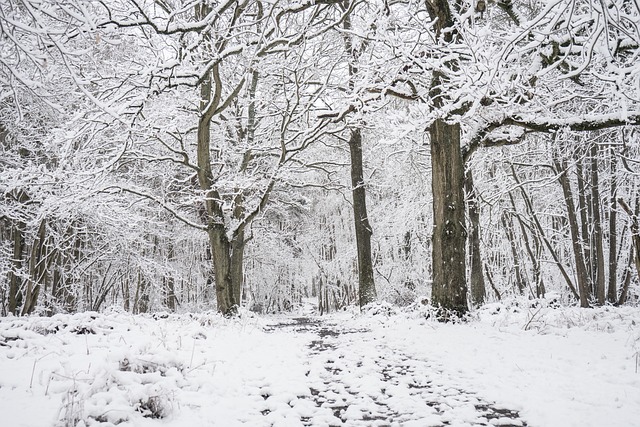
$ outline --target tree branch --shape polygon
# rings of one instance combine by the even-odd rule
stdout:
[[[587,131],[595,131],[625,126],[640,126],[640,111],[635,111],[627,114],[623,117],[621,113],[616,113],[596,115],[582,115],[570,118],[529,117],[517,115],[505,117],[501,119],[488,122],[473,134],[463,152],[463,160],[467,161],[478,148],[483,147],[517,144],[523,140],[527,133],[536,132],[552,133],[563,129],[580,132]],[[523,129],[519,137],[503,139],[491,134],[500,128],[507,126],[517,127]]]

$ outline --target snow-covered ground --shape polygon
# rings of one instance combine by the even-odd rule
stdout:
[[[427,308],[401,312],[381,306],[362,315],[346,312],[320,318],[304,314],[265,318],[247,315],[227,320],[213,313],[172,315],[138,316],[115,312],[0,319],[0,425],[9,427],[90,426],[152,426],[183,427],[218,426],[442,426],[504,425],[606,427],[640,426],[640,309],[631,307],[590,309],[538,307],[523,303],[490,304],[472,315],[468,323],[442,324],[427,318]]]

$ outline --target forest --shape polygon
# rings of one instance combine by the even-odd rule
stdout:
[[[322,314],[381,301],[401,307],[417,304],[434,306],[444,321],[506,298],[547,299],[566,306],[638,305],[640,290],[640,4],[630,0],[0,0],[0,312],[2,316],[48,315],[117,309],[132,313],[217,311],[231,316],[240,308],[259,313],[285,313],[312,299]]]

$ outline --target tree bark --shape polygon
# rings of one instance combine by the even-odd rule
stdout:
[[[612,304],[617,303],[617,277],[618,259],[617,236],[617,211],[616,207],[617,189],[617,182],[616,178],[617,166],[617,159],[616,154],[612,147],[611,151],[610,176],[611,181],[610,186],[609,213],[609,272],[607,294],[607,301]]]
[[[231,244],[231,292],[233,296],[233,300],[239,307],[242,300],[242,294],[244,282],[244,249],[245,245],[244,236],[244,229],[237,234],[237,235]]]
[[[434,222],[432,256],[433,272],[432,295],[433,304],[460,316],[468,311],[466,273],[466,239],[464,190],[464,165],[461,150],[461,127],[459,123],[449,123],[443,118],[437,118],[429,128],[430,140]],[[434,28],[436,41],[440,44],[450,44],[459,39],[448,0],[426,0],[425,5]],[[434,70],[430,87],[429,95],[434,109],[441,109],[445,104],[448,93],[442,87],[447,81],[446,74]],[[450,70],[455,70],[459,67],[455,60],[450,60],[443,65]],[[443,320],[449,319],[446,314]]]
[[[601,221],[600,208],[599,176],[598,171],[598,148],[597,143],[593,142],[590,150],[591,182],[591,208],[593,224],[593,237],[592,235],[593,248],[592,252],[595,256],[593,267],[596,269],[593,275],[597,303],[602,306],[605,302],[606,291],[604,255],[602,225]]]
[[[467,313],[466,254],[466,239],[464,191],[464,169],[460,147],[461,128],[459,124],[449,124],[441,119],[437,119],[430,128],[430,137],[434,223],[432,255],[433,271],[432,300],[435,305],[459,315]]]
[[[506,213],[501,214],[501,221],[508,241],[509,241],[512,257],[514,261],[514,270],[516,286],[520,295],[524,295],[524,293],[526,286],[521,270],[521,263],[515,239],[515,232],[513,222],[511,216],[507,217]]]
[[[14,225],[12,232],[13,236],[13,246],[12,269],[9,273],[9,298],[8,311],[14,314],[18,314],[18,308],[21,304],[21,296],[22,280],[20,277],[20,270],[22,269],[24,249],[24,240],[23,231],[26,224],[19,222]]]
[[[217,307],[218,311],[224,314],[230,314],[239,303],[235,298],[233,291],[232,272],[232,245],[227,235],[221,203],[221,197],[213,187],[214,179],[211,167],[211,121],[220,102],[221,96],[221,86],[218,65],[214,65],[211,71],[203,80],[200,87],[200,110],[201,114],[198,125],[197,136],[197,150],[198,180],[205,197],[206,222],[213,262]],[[209,12],[209,7],[201,5],[197,11],[204,16]]]
[[[559,175],[558,178],[561,185],[566,203],[568,219],[569,221],[571,238],[573,249],[579,293],[581,307],[589,307],[589,276],[585,264],[585,260],[583,252],[583,247],[579,233],[578,220],[574,203],[573,194],[567,173],[567,165],[565,160],[561,160],[554,159],[555,166]]]
[[[372,229],[368,217],[366,198],[366,191],[364,183],[362,144],[362,132],[360,128],[353,128],[350,133],[349,143],[351,167],[350,171],[351,177],[354,221],[358,263],[359,304],[361,308],[375,301],[377,297],[375,286],[371,250],[371,241]],[[355,85],[353,77],[357,75],[359,69],[357,63],[359,57],[362,52],[362,48],[359,50],[354,47],[352,41],[351,28],[352,30],[350,15],[346,15],[343,25],[345,30],[344,41],[345,50],[349,59],[349,74],[350,78],[348,84],[350,90],[354,89]],[[345,0],[344,5],[345,9],[349,8],[350,0]]]
[[[636,212],[634,213],[628,205],[622,198],[618,198],[618,202],[620,205],[630,218],[631,224],[630,230],[632,235],[632,242],[633,252],[632,257],[634,266],[635,266],[637,275],[640,277],[640,221],[638,218],[638,213],[640,210],[640,202],[636,201]],[[619,300],[619,305],[622,305],[626,300],[630,278],[627,276],[623,290]]]
[[[625,269],[621,287],[620,294],[616,302],[616,305],[619,306],[623,305],[627,300],[628,290],[631,281],[632,273],[632,266],[635,262],[634,251],[635,251],[633,243],[630,247],[628,260],[627,265]]]
[[[477,199],[476,191],[474,186],[472,172],[468,169],[465,174],[465,186],[467,198],[467,207],[469,214],[469,227],[470,231],[468,245],[470,254],[470,281],[471,301],[476,307],[482,305],[485,301],[485,283],[483,273],[483,266],[480,249],[480,211]]]
[[[589,206],[590,206],[586,185],[584,168],[581,156],[575,158],[576,163],[577,185],[577,190],[580,227],[578,238],[583,259],[583,263],[588,280],[587,285],[587,299],[591,298],[593,285],[592,280],[591,246],[589,240],[590,233],[589,230],[590,219],[591,219]],[[566,168],[566,161],[564,165]]]
[[[368,218],[366,202],[366,192],[364,184],[362,148],[362,138],[360,129],[353,129],[351,133],[349,141],[350,154],[351,158],[351,176],[354,220],[358,262],[359,284],[359,300],[360,308],[375,301],[377,296],[374,281],[373,270],[373,266],[371,254],[371,240],[372,230]]]
[[[175,280],[173,275],[169,273],[164,279],[164,288],[165,304],[169,311],[174,312],[176,309],[177,297],[175,293]],[[167,261],[171,264],[175,259],[175,255],[173,243],[169,242],[168,244]]]
[[[46,258],[47,256],[45,243],[46,233],[46,222],[43,218],[40,223],[37,236],[32,245],[29,270],[29,277],[22,310],[22,315],[26,315],[30,314],[35,310],[41,287],[45,279],[46,273]]]
[[[122,282],[123,309],[127,312],[129,312],[131,307],[130,298],[130,276],[128,273],[124,275],[124,279]],[[56,282],[57,283],[56,279],[56,275],[57,269],[54,273],[54,277],[52,291],[55,295]]]

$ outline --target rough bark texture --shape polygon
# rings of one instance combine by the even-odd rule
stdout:
[[[351,158],[351,175],[354,219],[355,231],[358,259],[359,285],[359,298],[360,308],[376,300],[376,291],[374,282],[373,269],[371,254],[371,238],[372,230],[368,218],[366,203],[366,193],[364,184],[363,169],[362,146],[362,138],[360,129],[353,129],[351,133],[349,141],[350,154]]]
[[[232,313],[240,302],[236,297],[237,293],[233,288],[239,284],[234,279],[234,273],[232,256],[233,252],[233,244],[226,230],[220,196],[214,187],[214,179],[211,167],[211,122],[222,102],[222,86],[219,65],[215,64],[200,85],[200,111],[201,115],[198,123],[197,140],[197,151],[198,181],[205,198],[206,223],[213,261],[217,308],[219,312],[227,315]],[[206,16],[211,10],[209,6],[199,4],[196,8],[196,16]],[[203,37],[210,42],[211,36],[207,33]]]
[[[466,240],[464,190],[464,167],[460,144],[461,128],[459,123],[448,123],[444,118],[439,118],[429,127],[430,141],[434,222],[432,255],[433,271],[432,298],[434,305],[456,314],[463,314],[468,311],[466,273]],[[458,37],[448,0],[426,0],[425,5],[433,25],[437,42],[443,44],[453,43]],[[435,109],[441,109],[445,104],[447,94],[442,85],[447,82],[446,75],[436,70],[433,74],[429,95]],[[455,71],[458,67],[456,61],[447,61],[443,66]]]
[[[232,252],[231,243],[228,239],[224,222],[222,209],[220,205],[220,198],[213,186],[214,179],[211,167],[210,146],[210,122],[217,103],[216,99],[217,95],[212,88],[211,75],[202,82],[201,89],[201,108],[202,114],[199,121],[198,133],[197,159],[199,168],[198,175],[199,184],[205,195],[206,219],[214,269],[217,310],[228,315],[239,302],[234,299],[232,276],[232,263],[231,258]],[[216,73],[217,69],[211,72]]]
[[[472,303],[476,306],[482,305],[485,301],[485,283],[483,273],[483,268],[480,249],[480,211],[478,203],[471,170],[467,170],[465,174],[465,187],[467,199],[467,206],[469,214],[469,228],[470,232],[468,245],[469,249],[470,267],[470,286]]]
[[[239,302],[234,299],[231,255],[232,255],[231,245],[227,238],[224,226],[221,224],[213,224],[209,232],[209,237],[212,249],[212,254],[214,269],[214,273],[217,305],[218,311],[224,314],[231,314]]]
[[[461,132],[459,124],[449,124],[438,118],[430,128],[430,137],[434,220],[433,239],[433,274],[432,297],[434,304],[458,314],[467,313],[466,257],[465,250],[467,233],[465,227],[464,180],[464,170],[460,148],[460,138]]]
[[[371,240],[372,230],[368,218],[364,180],[362,146],[362,134],[361,129],[355,128],[350,131],[349,145],[350,151],[353,210],[356,240],[358,264],[359,298],[359,304],[361,308],[375,301],[377,297],[374,280],[373,267],[371,252]],[[349,60],[349,74],[350,78],[348,84],[350,91],[355,89],[354,77],[358,74],[359,68],[357,62],[359,57],[363,52],[362,48],[356,49],[353,44],[351,31],[352,27],[350,14],[343,20],[345,51]],[[350,7],[350,0],[345,0],[343,5],[346,10]]]

